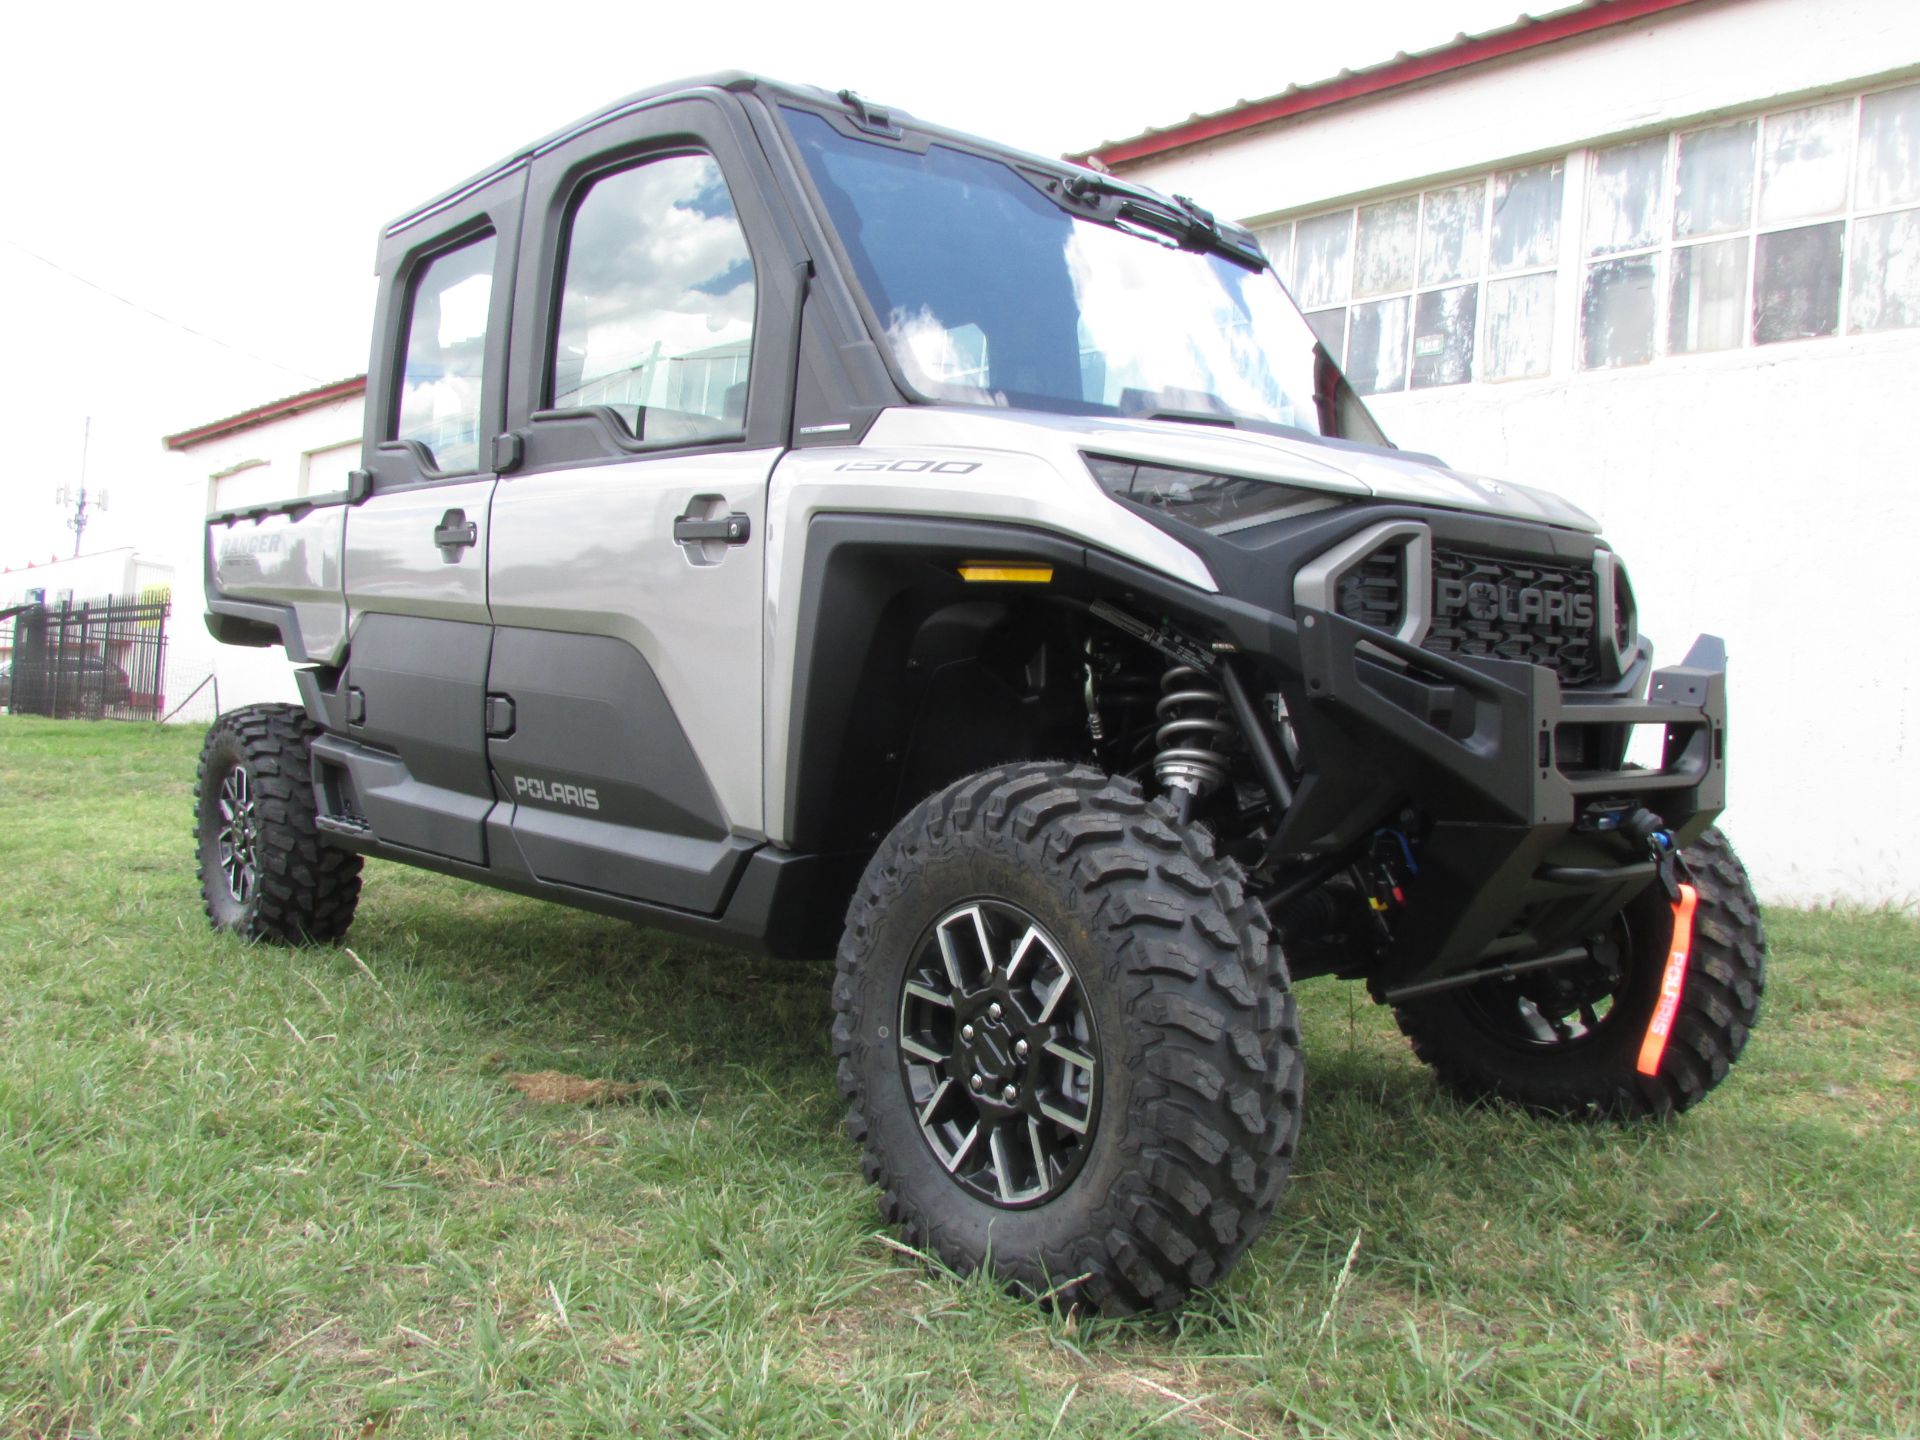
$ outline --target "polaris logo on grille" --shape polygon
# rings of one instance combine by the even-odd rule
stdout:
[[[596,790],[568,783],[552,782],[536,777],[516,776],[512,785],[516,796],[597,812],[600,806]]]
[[[1574,594],[1528,586],[1502,585],[1487,581],[1469,582],[1443,578],[1436,582],[1435,610],[1448,619],[1463,612],[1478,621],[1550,626],[1579,630],[1591,629],[1595,616],[1593,599],[1590,595]]]

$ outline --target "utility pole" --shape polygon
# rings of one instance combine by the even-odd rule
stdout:
[[[108,497],[104,489],[90,500],[86,486],[87,462],[90,439],[91,416],[87,416],[85,422],[80,480],[77,495],[71,487],[61,486],[56,493],[56,504],[63,507],[72,504],[74,513],[65,523],[75,533],[74,556],[78,557],[84,531],[88,522],[88,510],[105,511],[108,507]]]

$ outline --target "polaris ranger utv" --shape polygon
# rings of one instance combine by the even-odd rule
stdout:
[[[348,929],[368,854],[772,954],[838,954],[833,1041],[865,1170],[912,1243],[1027,1292],[1114,1311],[1177,1305],[1236,1261],[1276,1206],[1300,1129],[1302,1069],[1290,979],[1328,973],[1362,981],[1451,1088],[1556,1113],[1660,1117],[1688,1107],[1727,1075],[1757,1015],[1765,944],[1748,879],[1713,823],[1724,802],[1723,650],[1703,636],[1680,665],[1655,671],[1624,567],[1582,511],[1545,493],[1470,477],[1390,446],[1244,230],[1178,197],[922,124],[859,99],[730,73],[637,95],[538,142],[385,229],[362,465],[345,492],[212,516],[205,563],[210,628],[222,642],[286,648],[304,704],[229,712],[209,733],[197,788],[200,873],[212,923],[250,937],[329,942]],[[1657,769],[1624,763],[1635,726],[1664,732]]]

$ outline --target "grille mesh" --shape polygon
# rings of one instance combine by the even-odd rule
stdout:
[[[1595,623],[1576,627],[1563,620],[1519,617],[1521,592],[1538,591],[1543,597],[1563,596],[1569,606],[1582,596],[1591,615],[1598,591],[1591,567],[1481,554],[1437,547],[1433,550],[1434,602],[1424,648],[1442,654],[1521,661],[1550,668],[1570,687],[1592,683],[1601,673]],[[1340,580],[1336,597],[1337,610],[1348,619],[1382,630],[1395,630],[1402,619],[1403,547],[1391,544],[1373,553]],[[1443,595],[1472,592],[1474,603],[1442,604]]]
[[[1555,670],[1564,685],[1575,686],[1593,681],[1599,675],[1599,655],[1593,621],[1577,628],[1563,621],[1550,622],[1537,618],[1518,618],[1511,613],[1519,591],[1538,591],[1547,597],[1585,598],[1587,613],[1592,616],[1597,584],[1591,567],[1473,554],[1436,547],[1433,558],[1436,601],[1425,647],[1438,653],[1522,661]],[[1455,604],[1444,609],[1438,598],[1449,589],[1448,581],[1466,587],[1492,586],[1500,601],[1492,607]],[[1495,608],[1500,613],[1482,618],[1473,609]],[[1488,590],[1476,589],[1478,596],[1488,596]]]

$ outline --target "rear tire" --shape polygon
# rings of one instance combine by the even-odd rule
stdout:
[[[359,896],[361,856],[329,846],[317,831],[309,745],[322,731],[295,705],[260,705],[227,712],[210,728],[199,763],[195,828],[199,874],[206,913],[214,927],[247,937],[293,944],[337,941],[350,927]]]
[[[886,1215],[913,1243],[964,1274],[985,1266],[1015,1292],[1115,1313],[1176,1307],[1234,1263],[1266,1223],[1285,1183],[1300,1122],[1301,1064],[1285,965],[1233,862],[1217,855],[1205,831],[1175,826],[1171,806],[1090,768],[1051,763],[991,769],[952,785],[903,818],[870,862],[851,907],[836,974],[834,1042],[853,1135]]]
[[[1442,1083],[1465,1098],[1508,1100],[1540,1113],[1630,1118],[1667,1116],[1691,1108],[1724,1079],[1742,1052],[1758,1014],[1764,983],[1766,941],[1758,904],[1747,875],[1725,835],[1711,828],[1684,852],[1698,896],[1690,961],[1675,1023],[1655,1077],[1637,1071],[1638,1054],[1658,997],[1673,928],[1671,907],[1661,886],[1652,885],[1625,908],[1610,934],[1595,937],[1594,946],[1612,945],[1624,969],[1617,985],[1559,970],[1488,982],[1406,1003],[1394,1011],[1400,1027]]]

